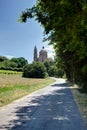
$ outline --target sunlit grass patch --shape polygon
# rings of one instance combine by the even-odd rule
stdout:
[[[56,80],[48,78],[44,79],[38,79],[24,78],[20,76],[22,75],[0,75],[0,106],[6,105],[7,104],[11,102],[12,102],[12,101],[24,96],[29,94],[48,85],[54,82]]]
[[[22,74],[22,72],[15,71],[9,70],[0,70],[0,74]]]

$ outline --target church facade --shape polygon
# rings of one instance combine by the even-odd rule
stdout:
[[[39,57],[38,54],[37,47],[35,45],[34,50],[34,61],[37,62],[44,62],[48,60],[47,52],[44,48],[43,46],[39,53]]]

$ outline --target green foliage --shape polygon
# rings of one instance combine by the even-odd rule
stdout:
[[[50,66],[49,70],[48,73],[49,71],[49,76],[54,76],[55,78],[57,71],[57,67],[55,65],[51,65],[53,66]]]
[[[57,77],[58,77],[62,78],[64,75],[64,70],[60,69],[58,69],[57,72]]]
[[[27,64],[28,64],[27,60],[25,58],[21,57],[17,58],[7,59],[6,57],[0,56],[0,69],[7,70],[21,71],[22,71],[23,67]]]
[[[59,64],[57,68],[57,64],[56,66],[55,62],[45,61],[44,64],[47,70],[48,75],[52,77],[63,77],[64,73],[65,72],[61,69],[60,68]]]
[[[23,77],[36,78],[44,78],[48,76],[46,70],[45,65],[44,67],[43,63],[38,62],[34,62],[34,63],[26,65],[23,70]]]
[[[59,0],[45,0],[47,1],[41,0],[37,0],[37,4],[30,9],[28,9],[23,12],[22,11],[21,20],[24,22],[26,22],[27,18],[31,18],[35,17],[35,21],[36,20],[41,23],[41,24],[44,28],[44,33],[47,34],[48,34],[46,38],[45,39],[49,40],[49,44],[51,44],[54,46],[56,54],[57,62],[57,64],[60,64],[62,69],[64,70],[68,79],[76,83],[80,83],[83,86],[85,86],[85,90],[87,90],[87,85],[86,81],[87,81],[86,77],[87,73],[86,69],[87,61],[87,1],[83,0]],[[59,58],[60,60],[57,59]]]
[[[57,78],[61,77],[62,78],[64,74],[64,71],[63,70],[58,68],[54,65],[52,65],[51,67],[50,65],[49,72],[49,76],[55,77],[59,77]]]
[[[54,65],[54,62],[50,61],[45,61],[44,64],[46,68],[48,74],[49,74],[49,70],[50,66]]]
[[[0,56],[0,62],[4,62],[2,61],[7,60],[7,58],[3,56]]]
[[[13,58],[10,60],[16,63],[18,68],[22,68],[27,64],[28,64],[27,60],[24,58],[22,57],[18,57],[20,58]]]
[[[0,69],[12,70],[13,68],[17,68],[17,64],[14,62],[9,61],[11,60],[4,60],[4,61],[0,63]]]

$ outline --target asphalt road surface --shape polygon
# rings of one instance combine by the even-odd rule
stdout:
[[[63,79],[58,79],[55,83],[42,89],[31,94],[4,107],[0,108],[0,130],[87,130],[84,126],[84,122],[79,111],[77,106],[73,98],[73,96],[70,89],[67,85],[66,81]]]

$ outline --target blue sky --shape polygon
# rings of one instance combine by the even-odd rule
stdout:
[[[21,13],[21,11],[23,11],[27,8],[31,8],[36,2],[36,0],[0,0],[0,56],[16,57],[23,57],[29,61],[27,62],[31,63],[33,60],[33,54],[34,46],[36,45],[39,52],[43,45],[47,49],[49,56],[51,56],[53,51],[51,46],[48,46],[48,44],[42,42],[43,38],[43,28],[40,26],[41,25],[32,19],[29,20],[25,23],[19,23],[17,22],[18,18]]]

